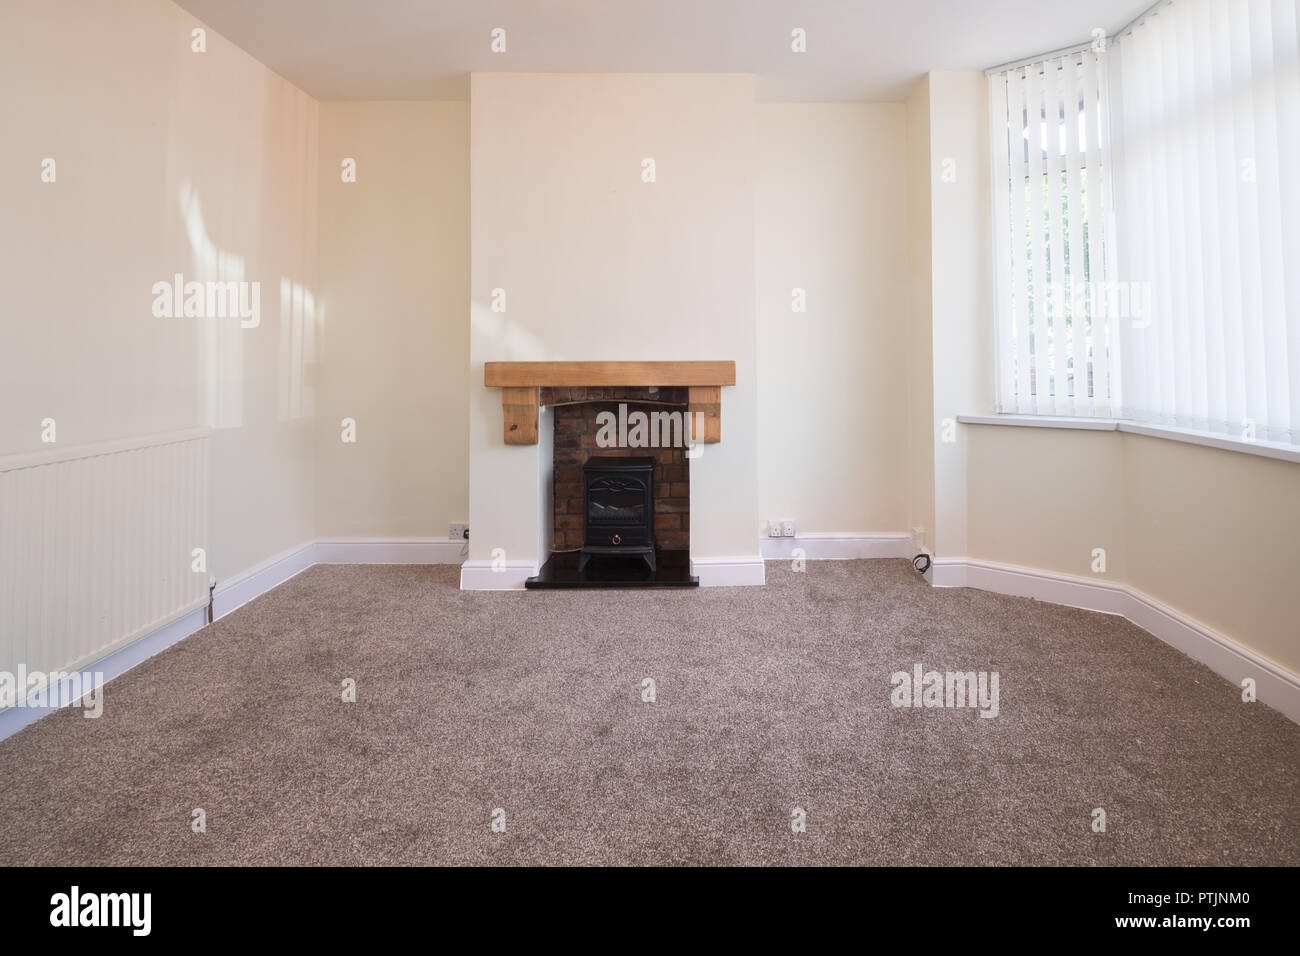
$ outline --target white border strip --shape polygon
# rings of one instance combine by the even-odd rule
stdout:
[[[795,548],[803,549],[803,557],[809,560],[853,560],[857,559],[910,558],[915,556],[911,535],[903,533],[861,534],[814,533],[788,537],[760,537],[760,552],[765,560],[791,559]]]
[[[213,594],[214,618],[219,619],[254,599],[266,593],[316,563],[314,555],[314,543],[310,542],[284,553],[257,567],[218,585]]]
[[[958,415],[957,422],[964,424],[997,425],[1025,427],[1057,428],[1083,430],[1117,431],[1119,422],[1115,419],[1101,417],[1095,418],[1037,415],[1003,414],[1005,415]]]
[[[412,539],[328,539],[315,542],[315,564],[461,564],[468,544],[466,540]]]
[[[1211,669],[1238,687],[1246,676],[1255,679],[1258,699],[1273,707],[1295,722],[1300,724],[1300,676],[1292,672],[1229,637],[1127,585],[969,558],[934,559],[933,584],[937,587],[969,587],[1123,616],[1134,624]]]
[[[700,587],[735,586],[760,586],[765,584],[765,567],[762,555],[745,556],[691,557],[691,574],[698,577]]]
[[[491,560],[477,560],[467,560],[461,566],[460,589],[465,590],[524,590],[526,578],[534,576],[538,573],[538,566],[535,562],[520,561],[495,562]]]

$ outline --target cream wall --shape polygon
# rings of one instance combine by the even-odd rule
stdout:
[[[1099,547],[1106,551],[1106,581],[1123,581],[1129,558],[1124,449],[1117,432],[970,425],[962,427],[967,436],[968,556],[1084,577],[1092,576],[1092,550]]]
[[[929,76],[923,76],[905,104],[907,167],[903,185],[906,202],[906,225],[903,233],[907,251],[907,303],[904,315],[905,335],[907,462],[908,516],[908,532],[920,532],[920,546],[933,550],[933,530],[935,525],[934,470],[934,385],[932,300],[933,296],[931,260],[930,89]]]
[[[1257,456],[1122,432],[969,425],[970,557],[1092,578],[1091,549],[1106,548],[1108,581],[1126,584],[1231,638],[1296,673],[1300,673],[1300,630],[1296,624],[1293,598],[1295,571],[1300,564],[1300,465]]]
[[[759,104],[758,114],[756,215],[759,519],[794,520],[798,532],[900,532],[908,528],[906,415],[900,414],[899,399],[907,391],[907,365],[897,360],[906,347],[908,249],[898,238],[907,228],[906,194],[900,187],[908,172],[904,108],[897,104]],[[792,311],[792,289],[806,290],[807,312]]]
[[[1124,464],[1123,489],[1127,502],[1126,583],[1231,637],[1300,675],[1300,630],[1296,610],[1296,582],[1300,561],[1300,464],[1121,432]]]
[[[541,492],[539,446],[504,445],[500,393],[483,386],[483,362],[498,360],[736,360],[737,386],[722,389],[722,439],[691,464],[692,556],[758,556],[757,499],[754,229],[755,78],[721,75],[474,74],[471,79],[470,511],[472,560],[487,561],[499,547],[507,562],[535,563],[541,556],[538,497]],[[506,290],[506,312],[491,311],[493,288]],[[642,161],[655,159],[657,182],[642,182]]]
[[[932,356],[933,364],[934,554],[941,558],[967,553],[967,429],[956,424],[956,416],[988,410],[993,394],[993,305],[987,91],[987,80],[982,73],[934,72],[928,78],[929,97]],[[952,422],[954,441],[945,441],[945,420]]]
[[[315,289],[317,103],[210,30],[205,53],[191,52],[191,30],[201,24],[166,0],[110,4],[55,0],[6,0],[0,7],[0,283],[5,295],[0,320],[0,453],[40,450],[40,421],[55,417],[59,448],[212,425],[208,568],[222,580],[311,538],[314,484],[309,300]],[[261,282],[260,326],[241,330],[238,319],[154,318],[152,285],[180,272],[189,280],[240,279]],[[41,163],[48,156],[56,161],[57,182],[41,183]]]
[[[468,521],[469,265],[469,109],[464,102],[346,102],[320,105],[320,296],[316,510],[317,537],[446,537],[448,524]],[[340,424],[345,417],[357,421],[357,443],[343,443]],[[356,182],[343,183],[340,165],[345,157],[356,160]]]

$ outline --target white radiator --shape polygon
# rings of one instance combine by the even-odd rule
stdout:
[[[0,672],[77,670],[207,602],[207,574],[193,571],[195,548],[207,549],[208,439],[205,429],[0,458]]]

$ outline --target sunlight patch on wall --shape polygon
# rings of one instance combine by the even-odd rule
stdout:
[[[199,332],[199,375],[204,397],[204,420],[208,427],[215,429],[239,428],[242,424],[243,363],[243,331],[239,322],[226,319],[207,318],[201,321]],[[245,273],[244,257],[218,247],[208,236],[198,195],[188,180],[182,180],[179,191],[179,203],[192,253],[192,278],[198,281],[243,282]]]
[[[287,421],[312,417],[314,405],[314,386],[313,375],[317,358],[318,317],[323,317],[323,308],[318,316],[315,298],[311,291],[288,277],[282,277],[280,285],[280,325],[278,415],[280,420]]]

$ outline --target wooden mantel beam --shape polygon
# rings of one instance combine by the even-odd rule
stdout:
[[[735,386],[735,361],[673,361],[617,362],[590,361],[582,362],[485,362],[485,386],[492,387],[626,387]]]
[[[703,414],[703,435],[695,437],[706,443],[720,442],[721,387],[735,385],[735,361],[653,361],[645,362],[485,362],[485,386],[502,388],[503,431],[505,444],[537,444],[540,387],[687,387],[689,391],[689,411]]]

